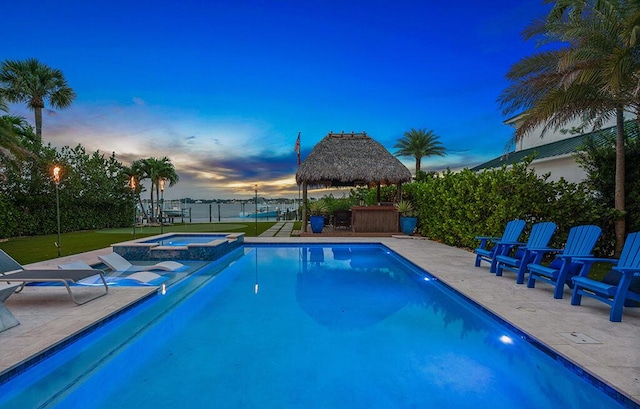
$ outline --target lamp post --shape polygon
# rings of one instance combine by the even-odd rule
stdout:
[[[255,222],[255,232],[256,238],[258,235],[258,226],[257,222],[258,212],[258,202],[257,204],[258,198],[258,184],[254,184],[255,200],[255,210],[254,214]]]
[[[56,192],[56,202],[57,224],[57,242],[55,243],[57,248],[57,254],[59,258],[61,255],[61,237],[60,218],[59,195],[59,183],[61,175],[61,167],[57,164],[53,169],[53,178],[55,186]]]
[[[129,187],[131,188],[133,195],[132,193],[133,199],[133,238],[135,241],[136,237],[136,232],[135,227],[136,229],[137,216],[136,199],[135,195],[136,183],[135,176],[131,175],[130,180]]]
[[[164,227],[163,220],[163,212],[164,202],[163,195],[165,184],[165,178],[161,178],[159,182],[160,182],[161,198],[160,210],[159,215],[160,213],[160,218],[161,234],[163,234],[163,225]]]

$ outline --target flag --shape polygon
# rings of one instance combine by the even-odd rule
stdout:
[[[300,164],[300,133],[299,131],[297,138],[294,149],[294,153],[295,151],[297,155],[297,161],[298,167]]]

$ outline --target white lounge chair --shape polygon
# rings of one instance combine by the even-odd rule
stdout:
[[[151,265],[133,265],[123,257],[116,253],[112,252],[102,256],[97,257],[110,268],[115,271],[122,272],[137,272],[154,270],[167,271],[173,272],[186,267],[185,265],[174,261],[164,261]]]
[[[135,272],[126,276],[116,277],[111,277],[107,276],[106,279],[108,284],[112,284],[115,282],[123,280],[133,280],[142,284],[146,284],[162,277],[161,275],[147,271],[142,271],[140,272]],[[58,265],[59,269],[83,270],[92,268],[90,265],[83,261],[79,260],[74,262]],[[77,283],[88,285],[96,284],[96,280],[90,280],[88,281],[82,280]]]
[[[108,292],[108,287],[102,271],[94,269],[75,269],[72,271],[66,271],[47,269],[37,269],[29,270],[25,269],[15,260],[8,255],[4,251],[0,250],[0,281],[13,282],[22,283],[15,292],[21,292],[27,283],[36,282],[56,282],[64,285],[70,297],[76,304],[81,305],[87,302],[107,294]],[[83,300],[76,298],[70,287],[79,281],[93,276],[97,277],[97,282],[104,287],[104,292],[89,297],[83,296]]]

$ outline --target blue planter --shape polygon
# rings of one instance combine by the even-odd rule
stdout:
[[[417,225],[417,217],[405,217],[401,216],[400,219],[401,230],[403,234],[409,235],[413,235],[415,229]]]
[[[311,228],[313,233],[321,233],[324,227],[324,216],[320,215],[313,215],[315,216],[310,216],[310,220]]]

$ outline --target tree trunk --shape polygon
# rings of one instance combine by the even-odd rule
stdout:
[[[616,123],[617,127],[616,144],[616,160],[615,183],[614,205],[617,215],[615,223],[615,237],[616,241],[615,248],[615,257],[620,257],[624,243],[626,230],[625,215],[625,145],[624,122],[624,112],[622,108],[616,108]]]
[[[138,193],[138,202],[142,211],[143,219],[145,219],[149,220],[149,216],[147,211],[144,206],[140,195]]]
[[[421,168],[421,158],[416,158],[416,175],[417,177],[418,172]]]
[[[36,134],[39,139],[42,140],[42,108],[38,107],[34,107],[35,118],[35,122]]]
[[[150,189],[150,222],[155,222],[155,216],[154,197],[154,185],[152,180],[152,185]]]
[[[156,198],[158,205],[157,204],[157,209],[155,209],[156,213],[156,221],[160,221],[161,215],[161,207],[164,203],[161,203],[161,198],[159,182],[158,180],[156,183]]]

